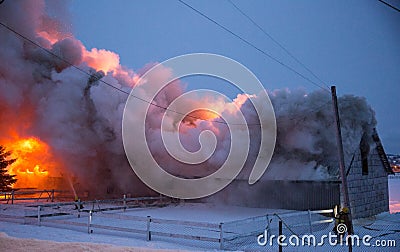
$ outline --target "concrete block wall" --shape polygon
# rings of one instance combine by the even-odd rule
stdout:
[[[351,206],[352,216],[354,218],[360,218],[372,216],[384,212],[389,211],[388,179],[388,175],[383,166],[379,156],[374,148],[371,149],[368,159],[368,175],[362,175],[362,162],[360,153],[357,153],[354,160],[347,177],[350,202]]]

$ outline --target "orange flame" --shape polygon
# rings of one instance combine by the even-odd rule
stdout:
[[[17,181],[13,186],[14,188],[19,187],[24,187],[45,188],[49,186],[47,184],[49,175],[55,171],[57,165],[48,145],[39,139],[31,136],[30,138],[20,139],[19,140],[4,144],[9,151],[11,151],[11,158],[16,159],[14,163],[8,167],[8,172],[13,175],[16,175]]]
[[[48,176],[48,172],[49,171],[45,170],[42,171],[39,165],[36,165],[33,170],[34,171],[30,171],[29,169],[24,170],[26,171],[22,171],[19,169],[17,169],[17,173],[19,174],[28,175],[47,176]]]

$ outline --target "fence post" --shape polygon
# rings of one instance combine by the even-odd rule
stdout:
[[[15,204],[14,203],[14,190],[12,190],[11,193],[11,205]]]
[[[127,210],[126,209],[126,194],[124,194],[123,197],[123,204],[124,210],[123,211]]]
[[[51,196],[51,202],[54,202],[54,189],[52,189]]]
[[[277,237],[281,237],[283,233],[282,228],[282,220],[279,220],[279,236]],[[282,246],[280,242],[279,242],[278,246],[279,244],[279,252],[282,252]],[[279,241],[279,238],[278,239]]]
[[[37,212],[37,218],[38,226],[42,225],[41,224],[41,215],[40,210],[41,212],[41,207],[39,204]]]
[[[94,232],[93,231],[93,230],[90,229],[91,226],[93,213],[91,209],[89,212],[88,223],[88,232],[89,234]]]
[[[312,211],[308,210],[309,224],[310,235],[311,233],[312,235],[312,221],[311,212]]]
[[[78,202],[78,207],[77,205],[78,209],[78,218],[80,218],[81,206],[81,201],[79,198],[77,204]]]
[[[223,227],[223,223],[221,223],[219,224],[220,234],[220,250],[224,250],[224,240],[223,231],[224,233]]]
[[[270,230],[270,221],[268,213],[266,216],[267,221],[266,232],[266,238],[265,236],[266,240],[269,236]]]
[[[147,216],[147,229],[146,231],[147,235],[146,239],[147,241],[151,241],[151,235],[150,226],[151,220],[151,216]]]

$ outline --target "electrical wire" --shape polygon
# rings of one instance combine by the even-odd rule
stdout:
[[[241,36],[237,34],[225,26],[221,24],[215,20],[211,18],[202,12],[198,10],[184,1],[182,0],[178,0],[178,1],[198,14],[205,18],[219,27],[229,33],[233,36],[237,38],[249,46],[253,48],[265,56],[279,64],[312,84],[330,93],[330,90],[323,86],[322,86],[296,70],[283,62],[277,59],[265,51],[255,45]]]
[[[0,22],[0,25],[22,38],[53,56],[70,66],[74,68],[82,73],[87,75],[91,78],[92,74],[73,64],[68,61],[60,56],[45,48],[36,42],[17,31],[4,23]],[[190,118],[203,121],[211,121],[211,120],[179,112],[163,106],[157,104],[132,94],[107,82],[102,79],[96,80],[114,89],[127,95],[149,104],[158,108],[184,116]],[[244,124],[238,123],[239,124],[229,123],[222,121],[216,120],[212,120],[212,122],[229,125],[260,125],[260,123],[256,123],[252,124],[248,123]]]
[[[400,9],[382,0],[377,0],[380,2],[393,9],[399,12],[400,12]]]
[[[206,119],[188,114],[182,113],[157,104],[155,103],[134,95],[103,80],[104,79],[100,79],[96,81],[98,81],[114,89],[115,90],[132,97],[149,104],[153,106],[157,107],[166,111],[172,112],[190,118],[203,121],[209,121],[221,124],[230,125],[246,125],[250,126],[257,125],[262,125],[259,123],[252,123],[240,124],[228,123],[224,121],[216,120],[212,120]],[[77,70],[82,73],[90,77],[92,76],[92,74],[73,64],[67,60],[51,51],[45,48],[36,42],[7,25],[1,22],[0,21],[0,25],[25,40],[46,52],[47,53],[58,59]],[[311,111],[310,113],[315,112],[328,104],[326,103]],[[294,120],[301,117],[297,117],[289,118],[290,120]]]
[[[329,86],[322,80],[308,67],[297,58],[288,50],[280,43],[275,39],[253,19],[247,14],[242,10],[234,3],[230,0],[227,1],[239,12],[245,17],[254,25],[266,36],[270,39],[282,49],[288,55],[299,64],[313,76],[317,79],[324,85],[329,88]]]

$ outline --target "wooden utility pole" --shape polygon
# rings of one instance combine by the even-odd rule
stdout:
[[[337,98],[336,93],[336,86],[331,86],[332,99],[333,103],[333,107],[335,116],[336,130],[336,135],[338,152],[339,162],[339,166],[341,181],[341,192],[343,196],[343,207],[347,207],[349,211],[348,215],[349,219],[349,223],[350,225],[347,229],[349,235],[353,234],[353,229],[350,204],[349,196],[348,192],[347,179],[345,171],[345,166],[343,146],[342,139],[340,122],[338,106]],[[352,251],[352,244],[348,244],[349,246],[349,251]]]

